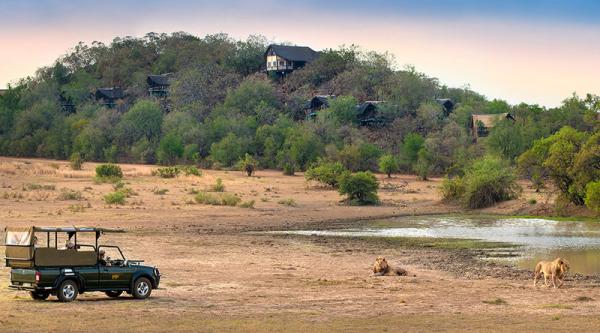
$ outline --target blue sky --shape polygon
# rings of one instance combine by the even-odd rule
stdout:
[[[409,64],[451,86],[467,85],[491,98],[502,98],[514,103],[522,101],[554,106],[573,93],[600,93],[600,1],[572,0],[495,1],[451,0],[443,1],[423,0],[319,1],[315,0],[299,1],[275,0],[257,1],[222,0],[218,1],[153,0],[137,1],[3,0],[0,4],[0,88],[21,77],[33,74],[36,68],[50,64],[80,40],[89,43],[95,40],[107,42],[117,36],[141,36],[148,32],[166,32],[185,31],[201,36],[210,33],[225,32],[237,38],[244,38],[249,34],[261,34],[274,41],[286,41],[319,49],[354,43],[368,50],[388,51],[395,56],[398,67]]]

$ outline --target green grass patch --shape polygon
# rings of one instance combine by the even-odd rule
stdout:
[[[540,307],[547,309],[573,309],[573,306],[565,304],[545,304]]]
[[[483,303],[493,305],[506,305],[509,303],[505,300],[500,298],[497,298],[493,300],[486,300],[482,301]]]
[[[297,207],[298,205],[294,199],[290,198],[286,199],[283,199],[278,201],[278,205],[279,204],[286,206],[293,207]]]

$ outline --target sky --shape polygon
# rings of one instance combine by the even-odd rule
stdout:
[[[176,0],[106,0],[100,1],[78,0],[0,0],[0,89],[20,78],[35,74],[36,68],[49,65],[80,41],[87,43],[95,41],[109,42],[116,36],[142,36],[149,32],[167,33],[183,31],[202,37],[207,34],[225,32],[236,38],[245,38],[250,34],[260,34],[275,42],[286,42],[309,46],[316,50],[354,44],[365,50],[387,51],[394,56],[398,68],[409,65],[451,87],[468,87],[491,98],[500,98],[514,104],[522,102],[553,107],[572,94],[600,93],[600,0],[447,0],[443,1],[423,0],[362,0],[252,1],[230,0],[208,1]]]

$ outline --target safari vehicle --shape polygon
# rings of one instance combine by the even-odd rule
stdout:
[[[118,246],[98,245],[98,239],[105,233],[125,231],[98,228],[54,227],[34,227],[18,228],[6,227],[5,252],[6,267],[11,267],[10,288],[29,291],[32,298],[36,300],[44,300],[54,294],[61,302],[70,302],[76,299],[79,293],[100,291],[113,298],[119,297],[124,291],[137,299],[144,299],[150,296],[152,290],[158,288],[160,280],[160,273],[158,268],[140,265],[143,260],[127,260]],[[82,238],[87,238],[83,235],[95,237],[95,245],[78,243],[78,234]],[[121,257],[113,260],[109,257],[103,258],[104,253],[109,251]],[[59,248],[59,237],[65,238],[67,243],[66,248]]]

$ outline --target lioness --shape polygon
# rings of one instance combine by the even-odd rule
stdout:
[[[376,258],[373,268],[373,272],[375,276],[392,275],[396,275],[403,276],[407,275],[407,271],[401,268],[389,265],[385,258],[381,256]]]
[[[551,262],[547,261],[542,261],[538,262],[535,268],[534,277],[534,288],[537,284],[537,280],[542,273],[544,276],[544,284],[548,287],[547,279],[549,275],[552,279],[553,287],[557,288],[561,287],[564,283],[564,277],[570,268],[568,262],[562,258],[558,258]],[[561,283],[557,287],[556,280],[557,280]]]

